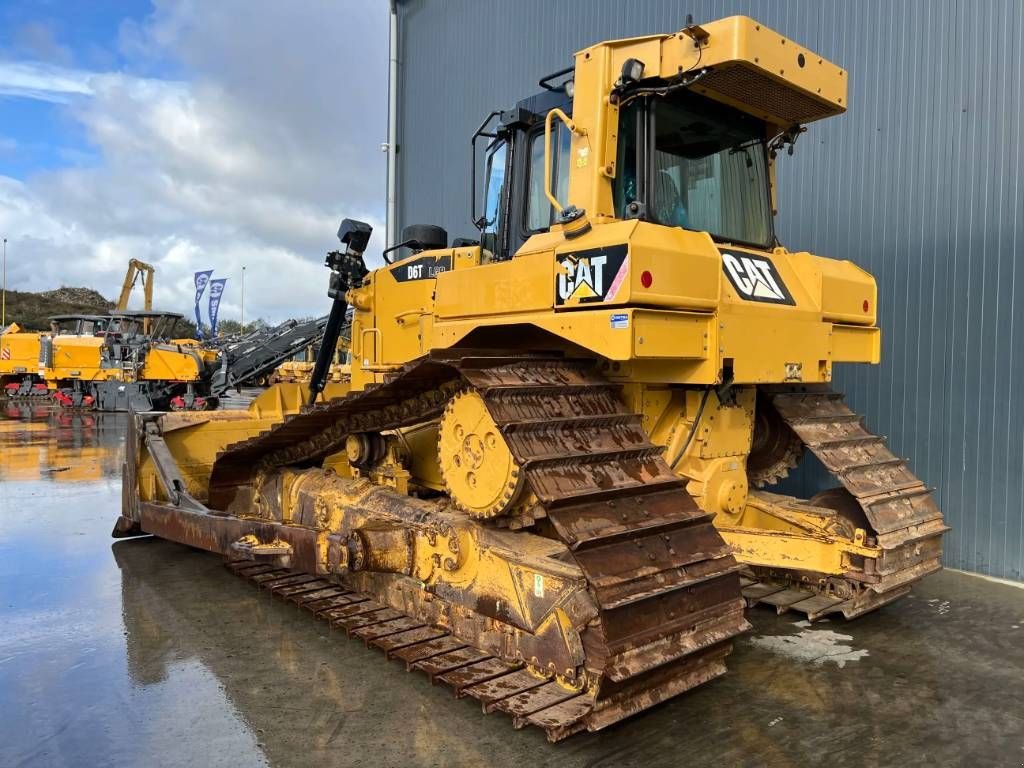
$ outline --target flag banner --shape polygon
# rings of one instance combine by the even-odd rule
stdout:
[[[194,308],[196,323],[196,328],[197,338],[202,339],[200,309],[200,302],[203,294],[210,280],[213,270],[207,270],[203,271],[198,271],[194,273],[195,297]]]
[[[211,337],[217,336],[217,317],[222,294],[223,294],[227,278],[209,280],[210,291],[208,308],[210,323],[210,331]]]

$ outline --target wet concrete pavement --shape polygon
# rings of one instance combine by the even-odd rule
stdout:
[[[451,693],[333,631],[297,609],[261,594],[226,571],[214,556],[151,538],[114,543],[108,536],[120,504],[120,456],[126,416],[118,414],[72,414],[16,407],[0,417],[0,766],[300,766],[668,766],[1018,766],[1024,764],[1024,590],[949,571],[928,579],[905,601],[853,622],[806,623],[759,608],[749,613],[755,629],[737,643],[726,677],[599,734],[580,735],[551,746],[537,730],[514,731],[505,715],[483,716],[476,701],[452,699]]]

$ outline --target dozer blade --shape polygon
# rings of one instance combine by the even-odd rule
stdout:
[[[142,531],[228,555],[236,572],[273,594],[299,604],[336,627],[481,703],[484,710],[510,713],[514,726],[538,725],[553,742],[580,730],[597,730],[723,674],[732,637],[746,629],[737,565],[728,547],[622,403],[616,388],[594,374],[589,363],[537,357],[462,357],[429,357],[407,366],[385,384],[315,406],[219,453],[202,491],[190,487],[172,465],[152,468],[159,492],[141,499],[136,467],[126,471],[126,518]],[[446,502],[416,499],[358,478],[344,478],[317,465],[342,449],[347,435],[397,429],[436,419],[450,397],[466,390],[478,392],[523,471],[541,523],[527,532],[475,521]],[[177,463],[151,423],[135,435],[152,446],[129,459],[168,465]]]

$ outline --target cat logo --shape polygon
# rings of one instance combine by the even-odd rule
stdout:
[[[606,248],[591,249],[558,257],[556,264],[556,305],[568,305],[603,301],[616,295],[628,271],[627,246],[619,245]]]
[[[781,277],[768,257],[759,255],[726,253],[721,253],[724,271],[733,287],[742,299],[759,302],[794,305],[796,304]]]

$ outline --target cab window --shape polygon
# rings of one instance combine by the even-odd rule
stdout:
[[[499,248],[498,235],[504,223],[501,219],[503,210],[502,202],[504,191],[506,171],[507,150],[508,146],[504,140],[490,147],[487,155],[486,172],[486,184],[484,208],[484,220],[481,232],[481,247],[492,254],[498,254]]]
[[[774,240],[765,123],[745,113],[686,90],[670,96],[635,100],[621,108],[618,167],[612,190],[618,218],[640,215],[655,223],[709,233],[715,240],[769,247]]]
[[[542,128],[529,139],[529,148],[528,193],[526,211],[526,229],[530,234],[547,230],[555,220],[555,212],[545,194],[544,156],[545,152],[545,135]],[[552,164],[551,174],[554,195],[562,204],[568,204],[569,166],[570,162],[571,134],[562,123],[558,123],[551,160]]]

